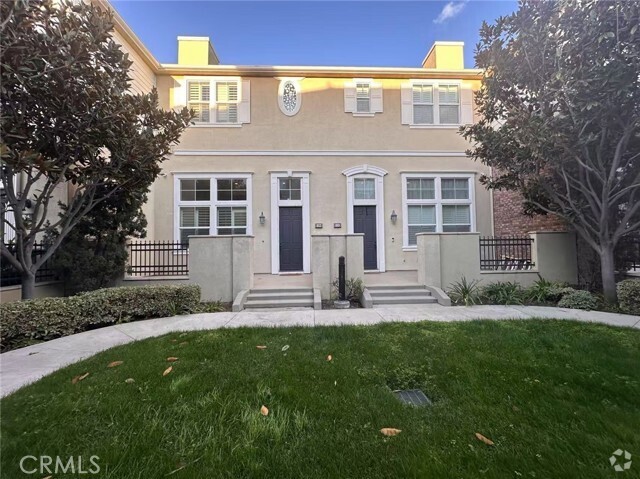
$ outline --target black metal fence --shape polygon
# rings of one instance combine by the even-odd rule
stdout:
[[[22,282],[21,274],[3,257],[0,261],[0,286],[7,286],[20,285]],[[40,269],[36,273],[36,282],[55,281],[57,278],[51,264],[51,257],[44,262]],[[42,242],[35,242],[32,252],[32,261],[36,263],[47,250],[47,244]],[[16,243],[10,243],[6,245],[12,254],[16,254]]]
[[[185,276],[189,274],[188,259],[188,243],[164,241],[135,241],[127,244],[128,260],[126,271],[129,276],[136,277],[169,276]]]
[[[619,242],[616,249],[616,255],[618,267],[624,271],[631,272],[640,272],[640,234],[633,234],[635,235],[624,236]]]
[[[531,270],[535,266],[532,260],[532,245],[534,240],[529,237],[513,237],[480,237],[479,241],[480,255],[480,269],[486,271],[496,271],[503,270],[507,271],[522,270]]]

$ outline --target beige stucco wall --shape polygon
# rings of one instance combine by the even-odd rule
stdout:
[[[477,172],[480,165],[465,157],[416,158],[412,157],[370,157],[364,156],[342,157],[236,157],[176,156],[164,164],[165,177],[158,178],[154,186],[153,231],[149,229],[149,238],[156,240],[172,240],[174,233],[174,174],[187,172],[252,173],[253,193],[253,233],[255,237],[255,273],[271,273],[271,205],[270,172],[291,170],[301,172],[310,172],[310,212],[311,234],[347,234],[347,196],[346,177],[341,173],[344,169],[358,165],[367,164],[383,168],[389,172],[384,178],[384,217],[386,270],[412,270],[416,268],[416,251],[403,251],[402,172]],[[490,194],[479,182],[479,175],[475,174],[475,210],[477,230],[484,235],[491,235]],[[390,216],[394,209],[398,216],[396,224],[391,223]],[[260,225],[258,218],[262,211],[266,217],[265,225]],[[333,223],[342,223],[342,228],[334,230]],[[315,223],[323,223],[323,229],[315,229]]]
[[[199,126],[188,128],[176,149],[184,150],[382,150],[465,151],[469,144],[458,134],[458,127],[434,128],[412,128],[401,124],[401,110],[400,87],[405,80],[373,80],[382,83],[384,112],[371,117],[355,117],[350,113],[344,113],[344,84],[352,79],[332,78],[308,78],[301,81],[302,99],[300,111],[295,115],[290,117],[283,114],[278,107],[278,93],[279,79],[254,77],[248,79],[251,85],[251,123],[245,124],[240,128]],[[173,77],[158,76],[158,87],[161,105],[166,108],[183,106],[173,104],[174,89],[179,85]],[[479,84],[472,82],[473,89],[477,89]]]

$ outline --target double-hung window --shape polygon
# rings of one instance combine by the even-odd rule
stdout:
[[[436,83],[426,83],[418,82],[411,85],[412,93],[413,125],[455,125],[460,124],[460,84]]]
[[[175,237],[177,241],[186,244],[190,235],[237,235],[250,234],[251,228],[250,217],[251,176],[247,175],[226,174],[222,175],[196,174],[198,175],[180,175],[176,177],[175,195],[177,200],[175,209],[176,227]]]
[[[421,174],[404,174],[403,179],[403,207],[405,220],[404,229],[404,247],[412,248],[417,245],[417,234],[428,232],[469,232],[474,230],[473,219],[473,176],[461,174],[443,175]]]
[[[356,85],[356,113],[371,113],[371,87],[370,83],[364,82],[357,82]]]
[[[442,124],[460,124],[460,89],[459,85],[443,84],[438,84],[438,101],[439,123]]]
[[[434,124],[434,108],[433,85],[427,84],[414,84],[412,88],[413,100],[413,124]]]
[[[216,123],[238,123],[238,103],[239,99],[238,90],[238,81],[216,81]]]
[[[240,80],[210,79],[199,79],[187,80],[187,107],[195,112],[193,120],[196,124],[208,124],[235,125],[248,122],[247,118],[243,119],[241,111],[241,84]]]
[[[211,107],[210,102],[210,82],[206,81],[190,81],[188,84],[188,108],[194,111],[194,116],[193,121],[199,123],[209,123]]]

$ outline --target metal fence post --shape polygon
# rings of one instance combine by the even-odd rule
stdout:
[[[346,299],[345,296],[345,256],[339,256],[338,286],[339,300],[343,301]]]

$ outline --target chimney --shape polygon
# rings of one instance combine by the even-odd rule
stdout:
[[[178,36],[178,65],[196,66],[213,65],[219,64],[219,60],[208,37]]]
[[[464,69],[464,42],[456,42],[436,41],[431,48],[422,63],[423,68],[442,70],[460,70]]]

